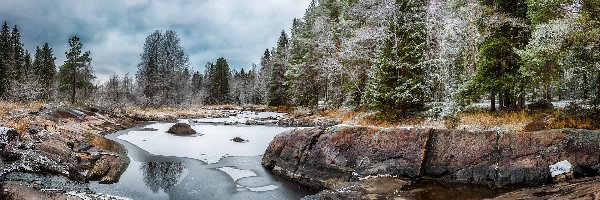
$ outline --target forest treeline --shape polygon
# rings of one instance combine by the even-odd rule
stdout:
[[[324,106],[335,107],[368,108],[393,118],[425,110],[434,110],[441,116],[457,114],[463,106],[486,99],[492,110],[516,110],[524,108],[526,102],[538,99],[557,100],[577,100],[597,105],[600,101],[600,18],[600,2],[596,0],[399,0],[313,0],[302,18],[294,19],[290,32],[282,31],[275,47],[267,48],[263,53],[259,63],[239,70],[232,69],[224,58],[206,64],[203,69],[192,67],[176,33],[171,30],[154,32],[147,37],[135,75],[112,76],[106,83],[94,85],[89,52],[81,52],[81,44],[72,37],[66,62],[55,72],[53,52],[46,44],[37,50],[33,59],[20,43],[16,25],[11,32],[5,22],[2,32],[1,41],[0,93],[5,99],[28,100],[85,100],[108,105],[166,106],[197,104],[266,104],[274,106],[290,105],[311,107]]]

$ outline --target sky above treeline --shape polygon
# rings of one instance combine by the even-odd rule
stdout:
[[[15,24],[19,27],[24,45],[33,55],[36,47],[47,41],[54,50],[58,66],[62,65],[65,59],[65,53],[69,47],[67,41],[70,36],[76,35],[82,39],[85,51],[90,50],[92,54],[92,65],[100,82],[105,81],[112,73],[120,75],[128,73],[134,76],[146,36],[156,30],[175,30],[181,39],[181,43],[190,57],[190,66],[195,71],[204,71],[204,67],[207,62],[215,62],[218,57],[225,57],[232,68],[238,69],[242,68],[249,69],[252,63],[258,63],[264,50],[275,45],[281,30],[290,31],[292,19],[302,17],[311,0],[125,0],[1,0],[0,5],[0,20],[7,21],[11,27]]]

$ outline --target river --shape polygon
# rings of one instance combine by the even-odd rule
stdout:
[[[176,136],[165,132],[175,123],[156,122],[151,124],[120,131],[106,137],[126,146],[131,162],[118,183],[110,184],[99,184],[95,182],[90,183],[90,189],[96,192],[135,199],[297,199],[317,192],[275,175],[263,168],[260,163],[263,154],[271,140],[278,134],[292,128],[269,126],[223,125],[204,123],[191,125],[199,134],[188,136]],[[249,141],[245,143],[237,143],[230,140],[234,137],[240,137]]]

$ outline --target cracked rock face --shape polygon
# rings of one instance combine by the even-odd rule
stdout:
[[[492,132],[473,132],[457,130],[410,129],[383,129],[368,127],[348,127],[339,126],[325,129],[321,128],[297,129],[280,134],[274,139],[265,153],[262,164],[276,173],[311,187],[318,188],[331,188],[335,185],[367,176],[388,174],[404,178],[425,178],[447,182],[492,185],[539,185],[552,182],[548,166],[565,159],[573,164],[575,177],[596,176],[600,167],[600,131],[577,130],[573,129],[552,130],[529,133],[511,132],[506,133]]]
[[[272,169],[277,173],[315,188],[330,188],[335,184],[357,178],[371,175],[384,174],[396,175],[404,177],[418,177],[421,170],[421,164],[425,154],[424,149],[431,130],[403,129],[376,129],[365,127],[332,127],[325,129],[318,128],[312,129],[297,129],[278,135],[273,141],[265,154],[262,162],[265,167]]]

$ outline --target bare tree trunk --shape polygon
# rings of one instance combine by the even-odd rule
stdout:
[[[598,71],[597,79],[596,82],[595,87],[596,85],[596,100],[599,101],[600,101],[600,71]]]
[[[519,99],[518,108],[521,110],[525,109],[525,97],[524,93],[522,93],[519,95]]]
[[[496,112],[496,94],[491,94],[490,97],[491,102],[490,107],[490,111],[492,112]]]

